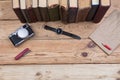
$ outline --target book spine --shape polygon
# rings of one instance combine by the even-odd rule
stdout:
[[[48,8],[46,7],[39,7],[39,8],[43,21],[49,21],[50,19],[48,13]]]
[[[60,17],[62,22],[65,23],[69,23],[67,22],[68,18],[68,10],[63,6],[61,6],[60,9]]]
[[[78,11],[76,19],[76,22],[85,21],[89,11],[90,11],[90,8],[84,8],[86,9],[82,9]]]
[[[30,23],[31,21],[31,20],[28,13],[27,9],[21,9],[22,12],[26,20],[26,22]]]
[[[102,19],[109,8],[111,6],[99,6],[98,10],[93,20],[94,23],[99,23]]]
[[[50,20],[51,21],[56,21],[60,20],[60,16],[59,5],[53,5],[53,7],[49,7],[48,9]]]
[[[27,12],[29,16],[31,23],[38,21],[36,16],[33,10],[33,7],[32,9],[31,7],[26,10],[29,12]]]
[[[92,21],[96,13],[99,6],[100,5],[92,5],[92,7],[89,12],[86,18],[86,21]]]
[[[26,23],[25,17],[24,16],[20,8],[13,8],[14,11],[17,16],[21,22],[22,23]]]
[[[68,12],[68,23],[72,23],[76,22],[76,17],[78,9],[79,8],[75,8],[69,7]]]
[[[37,8],[33,8],[33,9],[38,21],[42,21],[42,17],[38,7]]]

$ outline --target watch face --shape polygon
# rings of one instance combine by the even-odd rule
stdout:
[[[18,37],[22,38],[26,38],[29,34],[28,30],[27,30],[23,28],[21,29],[19,29],[17,33]]]
[[[58,28],[56,31],[57,34],[62,34],[62,32],[63,32],[61,28]]]

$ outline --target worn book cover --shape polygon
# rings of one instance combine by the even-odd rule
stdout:
[[[29,15],[29,20],[30,22],[34,22],[38,21],[36,16],[32,7],[32,0],[26,0],[26,10],[28,17]]]
[[[102,19],[109,8],[111,4],[110,1],[111,0],[100,0],[100,4],[98,9],[93,20],[94,23],[97,23],[101,21],[101,19]]]
[[[91,4],[91,8],[89,12],[88,13],[87,18],[86,16],[86,21],[92,21],[98,9],[99,5],[99,0],[92,0]]]
[[[39,1],[37,0],[32,0],[32,7],[34,12],[36,16],[38,21],[42,21],[42,17],[40,11],[39,10],[39,6],[38,8]]]
[[[27,22],[26,21],[24,16],[20,8],[20,1],[18,0],[12,0],[12,7],[19,20],[23,23]]]
[[[32,5],[30,0],[20,0],[20,8],[25,18],[28,23],[35,22],[37,21],[36,15],[34,13],[31,5]]]
[[[85,21],[85,20],[87,16],[89,11],[90,11],[91,7],[91,0],[78,0],[78,10],[76,20],[76,22]]]
[[[59,5],[59,0],[48,0],[48,12],[50,19],[50,21],[56,21],[60,20],[60,16]]]
[[[76,18],[78,9],[78,0],[68,0],[68,23],[75,23],[76,22]]]
[[[110,54],[119,46],[120,42],[120,11],[116,10],[114,11],[105,19],[103,21],[95,31],[96,32],[93,32],[90,36],[91,39],[103,50],[108,54]]]
[[[29,16],[27,14],[26,4],[26,0],[20,0],[20,8],[23,15],[26,21],[26,22],[30,22]]]
[[[48,4],[47,0],[39,0],[39,10],[41,14],[42,20],[45,21],[49,21],[50,20],[48,12],[48,7],[47,9],[48,5],[46,4]]]
[[[69,23],[67,22],[68,14],[68,0],[60,0],[60,17],[62,22],[65,23]]]

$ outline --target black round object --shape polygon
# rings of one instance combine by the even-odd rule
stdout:
[[[60,28],[59,27],[56,31],[57,34],[62,34],[63,30]]]

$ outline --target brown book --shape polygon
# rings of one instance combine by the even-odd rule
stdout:
[[[94,23],[97,23],[101,21],[101,19],[102,19],[109,8],[111,4],[110,0],[100,0],[100,4],[96,14],[93,20]]]
[[[48,0],[48,11],[50,19],[50,21],[55,21],[60,20],[60,16],[59,7],[59,0]]]
[[[36,16],[32,7],[32,0],[26,0],[26,2],[27,12],[30,19],[29,21],[31,22],[35,22],[38,21]]]
[[[89,11],[90,11],[91,7],[91,0],[78,0],[78,11],[76,19],[76,22],[85,21]]]
[[[39,0],[39,10],[41,14],[43,21],[49,21],[50,20],[49,17],[47,5],[47,0]]]
[[[28,0],[20,0],[20,7],[23,14],[25,18],[28,23],[35,22],[36,20],[36,18],[34,14],[33,15],[33,11],[31,7],[31,2]]]
[[[32,0],[32,7],[34,12],[36,16],[38,21],[42,21],[42,17],[40,12],[39,9],[38,4],[39,4],[38,0]]]
[[[92,21],[96,13],[99,6],[99,0],[92,0],[91,4],[91,8],[86,18],[86,21]]]
[[[68,17],[68,0],[60,0],[60,16],[61,20],[63,23],[67,23]]]
[[[18,0],[12,0],[12,7],[15,13],[21,22],[24,23],[26,22],[25,18],[20,8],[20,1]]]
[[[78,0],[68,0],[68,23],[72,23],[76,22],[76,17],[78,9]]]
[[[30,22],[29,19],[28,15],[27,14],[26,4],[26,0],[20,0],[20,8],[23,14],[26,21],[26,22]]]

